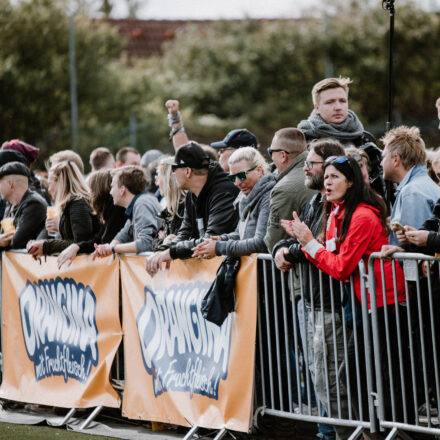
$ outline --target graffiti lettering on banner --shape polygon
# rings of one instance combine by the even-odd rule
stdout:
[[[227,379],[231,342],[232,314],[229,315],[221,327],[205,320],[200,311],[201,301],[210,287],[210,282],[197,282],[180,285],[173,285],[167,288],[166,294],[156,293],[148,286],[144,286],[145,302],[137,316],[137,327],[144,366],[148,374],[152,376],[154,393],[156,397],[167,391],[181,391],[190,392],[191,399],[195,393],[217,400],[220,381]]]
[[[19,304],[23,335],[28,357],[34,363],[35,377],[37,381],[52,376],[63,376],[66,383],[70,377],[84,384],[88,380],[92,367],[97,365],[99,360],[98,343],[98,331],[96,323],[96,297],[90,286],[75,282],[72,278],[63,278],[58,277],[54,279],[46,279],[35,282],[27,281],[25,286],[19,294]]]

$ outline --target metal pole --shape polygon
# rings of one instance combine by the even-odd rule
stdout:
[[[136,119],[134,115],[130,115],[129,122],[130,141],[130,145],[135,148],[137,148],[137,123]]]
[[[72,148],[76,153],[78,150],[78,115],[77,92],[76,67],[75,42],[75,38],[74,23],[75,12],[72,12],[69,16],[69,61],[70,83],[71,109],[71,128]]]
[[[394,14],[395,16],[394,0],[382,0],[382,6],[384,10],[388,10],[390,14],[389,44],[389,49],[388,72],[388,119],[386,123],[386,131],[389,131],[391,129],[392,121],[393,94],[393,49],[394,27]]]

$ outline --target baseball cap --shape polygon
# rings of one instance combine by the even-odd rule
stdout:
[[[10,162],[0,167],[0,179],[8,175],[21,175],[25,176],[29,178],[31,174],[29,168],[25,165],[23,163],[17,162]]]
[[[222,141],[215,142],[210,144],[213,148],[224,148],[229,147],[238,148],[248,146],[252,147],[257,148],[258,142],[256,137],[253,133],[246,129],[234,129],[228,133]]]
[[[210,161],[209,157],[198,143],[194,142],[190,142],[179,147],[175,155],[174,162],[172,165],[173,167],[178,168],[188,167],[196,169],[208,168]]]

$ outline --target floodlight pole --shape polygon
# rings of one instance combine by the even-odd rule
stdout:
[[[394,28],[394,17],[395,15],[394,0],[382,0],[382,8],[389,11],[390,15],[389,40],[389,48],[388,71],[388,119],[386,123],[386,131],[390,131],[392,124],[393,102],[393,50]]]

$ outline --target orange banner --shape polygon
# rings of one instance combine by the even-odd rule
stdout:
[[[122,337],[119,315],[119,262],[109,257],[92,261],[86,256],[78,256],[69,268],[58,270],[55,257],[49,257],[40,264],[27,254],[3,252],[2,267],[2,318],[4,375],[0,391],[0,398],[67,408],[83,408],[99,406],[120,407],[120,399],[108,380],[114,356]]]
[[[201,302],[215,277],[221,259],[173,261],[169,271],[161,270],[152,280],[145,271],[145,257],[125,256],[121,258],[125,365],[125,387],[122,407],[124,417],[178,424],[183,426],[194,425],[214,429],[225,428],[244,432],[248,431],[251,419],[255,345],[257,284],[256,279],[256,260],[251,257],[242,257],[241,268],[237,277],[236,302],[236,312],[230,313],[221,327],[205,320],[200,311]]]

